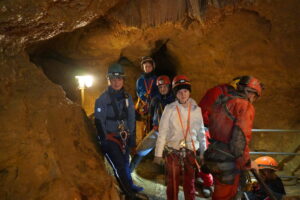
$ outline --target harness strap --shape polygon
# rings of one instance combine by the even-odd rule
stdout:
[[[123,153],[125,153],[125,148],[126,144],[124,144],[124,142],[117,138],[115,138],[119,135],[115,133],[109,133],[107,134],[106,135],[106,139],[111,141],[119,145],[120,148]]]
[[[152,89],[154,79],[153,81],[153,78],[150,82],[150,84],[147,83],[146,79],[144,79],[144,84],[146,91],[147,98],[148,98],[150,94]]]
[[[147,105],[147,102],[144,102],[139,96],[138,99],[135,105],[135,110],[138,110],[141,106],[142,108]]]
[[[178,106],[176,106],[177,111],[179,118],[182,129],[183,134],[184,138],[184,142],[186,143],[186,139],[189,132],[190,134],[190,117],[191,107],[191,103],[189,103],[188,108],[188,113],[187,126],[185,131],[184,132],[184,128],[182,120]],[[196,155],[196,151],[194,142],[191,136],[191,139],[193,150],[195,157],[195,163],[197,167],[198,170],[200,170],[200,166],[198,162],[197,163]]]
[[[121,120],[125,118],[124,114],[125,116],[126,115],[125,113],[127,113],[128,112],[126,99],[128,99],[128,98],[127,94],[124,94],[125,100],[123,109],[124,113],[122,111],[119,111],[116,101],[116,98],[110,93],[109,93],[110,95],[111,103],[115,116],[115,117],[111,119]]]
[[[185,131],[184,128],[181,116],[180,111],[177,105],[176,107],[177,111],[180,122],[182,128],[182,132],[184,137],[184,141],[186,142],[187,135],[189,131],[190,127],[190,117],[191,103],[189,103],[188,108],[188,113],[187,126]]]

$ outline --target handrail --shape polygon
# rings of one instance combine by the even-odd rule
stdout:
[[[284,133],[288,133],[286,132],[291,133],[300,133],[300,130],[296,130],[282,129],[252,129],[252,132],[269,132]]]
[[[279,175],[277,176],[283,179],[299,179],[299,177],[295,176]],[[251,175],[249,176],[252,178],[255,176]]]
[[[252,129],[252,132],[261,133],[300,133],[300,130],[296,130],[280,129]],[[300,153],[288,152],[250,152],[250,155],[274,155],[291,156],[299,156],[300,154]],[[294,178],[299,179],[299,177],[295,176],[291,176],[281,175],[280,178]]]
[[[250,152],[250,155],[293,155],[297,156],[300,155],[300,153],[285,152]]]

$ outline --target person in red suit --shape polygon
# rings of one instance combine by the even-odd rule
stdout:
[[[209,125],[209,117],[211,113],[212,107],[219,97],[224,96],[230,96],[234,94],[237,87],[237,85],[238,81],[243,77],[237,77],[233,79],[231,83],[227,84],[221,84],[209,89],[201,99],[198,105],[201,109],[204,123],[205,127],[205,133],[207,140],[207,145],[209,145],[210,134],[208,129]],[[203,171],[199,171],[196,176],[197,176],[197,183],[201,182],[203,196],[207,198],[211,196],[212,189],[213,183],[213,178],[211,174],[205,173]]]
[[[224,95],[217,99],[212,108],[209,118],[209,123],[210,139],[211,143],[206,151],[204,155],[205,165],[209,171],[213,174],[215,187],[212,197],[213,200],[232,200],[237,194],[241,172],[250,168],[257,168],[256,164],[250,160],[249,149],[249,143],[251,139],[252,132],[251,131],[253,124],[255,112],[254,106],[252,104],[261,96],[263,87],[261,83],[257,78],[250,76],[245,76],[240,79],[237,85],[236,93],[230,96]]]

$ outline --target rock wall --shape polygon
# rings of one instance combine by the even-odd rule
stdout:
[[[103,158],[96,149],[95,135],[95,131],[92,126],[81,107],[67,99],[61,87],[50,82],[40,69],[29,62],[29,58],[24,53],[9,59],[1,59],[1,75],[0,80],[2,84],[0,88],[1,93],[0,120],[1,133],[0,162],[0,183],[1,187],[0,192],[1,199],[100,199],[119,199],[113,185],[113,180],[107,173],[104,167]]]
[[[84,72],[94,74],[96,78],[96,85],[87,91],[86,103],[84,107],[88,115],[92,113],[95,99],[107,85],[105,75],[109,63],[119,61],[123,64],[128,75],[126,87],[133,95],[135,81],[141,72],[139,62],[141,56],[152,55],[156,60],[159,74],[167,73],[172,76],[178,73],[183,73],[191,77],[193,86],[192,96],[198,101],[208,88],[220,83],[227,82],[239,75],[249,74],[258,77],[266,86],[263,96],[256,105],[255,128],[272,128],[295,129],[300,128],[299,62],[300,39],[299,16],[300,4],[298,0],[250,1],[196,1],[192,0],[130,1],[49,1],[25,1],[12,0],[0,2],[0,57],[0,143],[0,197],[6,199],[118,199],[112,178],[105,171],[103,161],[93,140],[95,131],[80,106],[74,102],[79,102],[79,95],[74,77],[78,73]],[[271,151],[299,151],[299,134],[266,134],[254,134],[252,149]],[[290,163],[283,166],[288,173],[299,170],[299,159],[292,158]],[[284,157],[276,157],[280,162]]]
[[[47,39],[63,32],[71,31],[87,24],[96,18],[102,15],[119,2],[115,1],[22,1],[15,0],[11,1],[1,1],[0,6],[0,91],[0,140],[1,144],[0,151],[0,199],[12,200],[31,199],[120,199],[114,185],[114,180],[105,170],[103,158],[96,147],[94,129],[81,107],[66,98],[65,93],[59,85],[53,84],[38,67],[31,63],[24,49],[28,44]]]

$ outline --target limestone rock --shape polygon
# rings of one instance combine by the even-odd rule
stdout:
[[[198,102],[207,89],[217,84],[227,82],[239,75],[249,74],[258,77],[266,86],[263,96],[256,106],[255,128],[271,128],[294,129],[300,128],[299,62],[300,36],[300,4],[298,0],[278,0],[270,1],[258,0],[230,1],[220,0],[206,1],[184,0],[138,1],[96,0],[31,1],[7,0],[0,3],[0,140],[0,197],[6,199],[118,199],[118,195],[113,185],[113,178],[106,173],[101,154],[97,148],[94,139],[95,130],[79,105],[79,95],[74,77],[80,71],[91,73],[97,78],[94,87],[87,90],[85,109],[88,115],[92,114],[94,101],[107,85],[105,75],[108,64],[118,61],[124,65],[127,76],[126,86],[131,95],[135,94],[135,81],[141,72],[139,64],[140,56],[151,55],[157,62],[157,74],[167,73],[173,76],[178,73],[182,73],[192,78],[193,90],[192,95]],[[252,150],[281,151],[299,151],[299,134],[279,134],[264,133],[253,135]],[[285,166],[285,170],[296,173],[299,168],[299,158],[293,158]],[[284,157],[276,157],[281,162]]]

